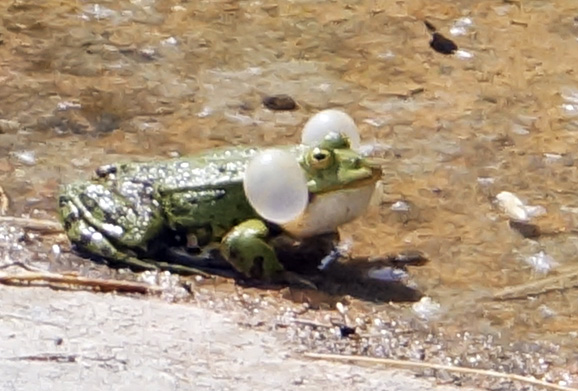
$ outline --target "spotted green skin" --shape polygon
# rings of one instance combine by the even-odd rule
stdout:
[[[264,221],[249,204],[243,189],[243,179],[246,166],[259,149],[253,148],[237,147],[213,150],[196,156],[155,162],[115,164],[99,168],[92,180],[73,183],[62,187],[59,199],[59,214],[68,237],[77,250],[93,257],[105,259],[114,264],[145,269],[166,269],[178,272],[192,272],[188,267],[158,259],[162,249],[186,238],[202,251],[215,248],[234,269],[246,276],[271,281],[284,280],[285,272],[271,244],[272,237],[283,231],[282,227]],[[314,148],[301,145],[278,147],[291,153],[301,165],[307,177],[310,196],[330,191],[334,192],[352,184],[377,177],[378,169],[350,148],[348,139],[333,134]],[[319,156],[319,150],[331,157],[331,165],[319,165],[314,156]]]

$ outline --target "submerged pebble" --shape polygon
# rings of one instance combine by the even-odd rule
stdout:
[[[21,125],[18,121],[12,120],[0,119],[0,134],[7,133],[13,133],[19,130],[21,126]]]
[[[425,297],[422,298],[419,302],[414,303],[412,306],[412,310],[421,318],[425,320],[429,320],[437,317],[440,313],[441,309],[441,305],[433,300],[431,297]]]
[[[526,222],[535,217],[545,214],[547,210],[542,206],[538,206],[526,205],[513,193],[506,191],[501,191],[496,197],[497,202],[501,210],[512,220],[522,222]]]
[[[372,269],[367,273],[368,277],[374,279],[388,282],[392,282],[401,281],[408,277],[408,273],[401,269],[390,267],[383,267],[385,268]]]
[[[432,34],[432,38],[429,43],[431,48],[435,51],[442,54],[448,55],[453,54],[458,50],[458,46],[452,40],[447,38],[438,32],[436,27],[428,21],[425,21],[426,29]]]
[[[467,17],[463,17],[456,20],[453,25],[450,29],[450,34],[456,36],[466,35],[471,27],[473,26],[473,22],[471,18]]]
[[[6,193],[2,187],[1,185],[0,188],[0,216],[6,214],[8,210],[10,203],[9,199]]]
[[[469,59],[473,58],[474,54],[470,52],[465,50],[460,49],[455,52],[456,57],[460,58],[461,59]]]
[[[279,95],[267,96],[263,98],[263,105],[267,108],[272,110],[281,111],[285,111],[294,110],[298,107],[294,99],[288,95],[284,94]]]
[[[430,42],[430,47],[439,53],[447,55],[454,54],[458,50],[458,46],[451,40],[443,36],[442,34],[436,32],[432,34],[432,38]]]
[[[410,210],[410,206],[407,202],[403,201],[398,201],[393,204],[392,205],[390,208],[392,211],[401,212],[407,212]]]
[[[549,255],[543,251],[539,251],[539,252],[531,255],[524,258],[525,263],[526,263],[532,267],[532,269],[538,273],[545,274],[551,270],[559,264],[554,260],[552,256]]]
[[[26,150],[22,151],[16,151],[11,153],[11,155],[17,159],[20,162],[26,165],[35,165],[36,163],[36,156],[34,151]]]

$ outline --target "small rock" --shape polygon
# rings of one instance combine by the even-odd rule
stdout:
[[[539,305],[538,310],[543,318],[545,318],[545,319],[554,317],[557,315],[555,311],[546,305],[544,304],[540,306]]]
[[[293,385],[303,385],[304,383],[304,378],[300,376],[296,378],[292,381]]]
[[[342,338],[345,338],[355,334],[356,333],[356,329],[354,327],[350,327],[345,325],[340,325],[339,328],[340,334]]]
[[[52,250],[49,256],[51,260],[51,261],[55,262],[59,260],[61,255],[61,249],[59,245],[57,244],[53,244],[51,250]]]
[[[542,215],[546,213],[546,209],[542,206],[537,206],[525,205],[515,194],[506,191],[502,191],[495,197],[499,206],[507,215],[511,220],[519,222],[527,222],[530,218]]]
[[[178,42],[176,38],[171,36],[161,41],[161,44],[167,46],[173,46],[178,44]]]
[[[348,310],[346,306],[342,303],[341,302],[337,302],[336,304],[336,308],[341,315],[345,315],[346,314]]]
[[[393,204],[392,203],[391,209],[392,211],[401,212],[407,212],[410,210],[410,206],[407,202],[403,201],[398,201]]]
[[[463,17],[455,21],[453,25],[450,29],[450,34],[454,35],[455,36],[465,35],[467,34],[469,29],[473,26],[473,22],[471,18],[467,17]]]
[[[541,232],[540,228],[536,225],[525,222],[510,220],[509,224],[510,228],[511,228],[517,231],[525,238],[536,238],[540,236]]]
[[[409,249],[400,252],[389,257],[389,263],[395,268],[403,268],[407,266],[422,266],[430,262],[427,257],[422,251]]]
[[[460,49],[456,51],[455,52],[456,57],[460,58],[461,59],[469,59],[474,57],[473,53]]]
[[[457,45],[451,40],[446,38],[442,35],[438,33],[434,33],[432,36],[432,40],[430,41],[430,45],[436,52],[447,55],[452,54],[458,49]]]
[[[62,101],[57,104],[57,106],[56,110],[59,111],[64,111],[77,109],[81,109],[82,107],[83,106],[79,103],[70,101]]]
[[[420,301],[413,304],[412,307],[413,310],[420,318],[428,320],[429,319],[436,318],[439,314],[441,309],[441,305],[433,300],[429,297],[425,296]]]
[[[267,96],[263,98],[263,102],[264,106],[271,110],[282,111],[286,111],[295,110],[297,107],[295,100],[288,95],[284,94],[279,95]]]
[[[458,50],[458,46],[451,40],[442,35],[443,34],[438,33],[436,28],[429,22],[425,20],[425,24],[428,30],[428,31],[432,33],[432,39],[430,42],[430,47],[439,53],[447,55],[453,54]]]
[[[1,186],[0,187],[0,216],[6,214],[8,210],[9,206],[9,199],[7,195]]]
[[[551,164],[555,163],[561,160],[563,157],[562,155],[553,153],[544,153],[544,159],[546,163]]]
[[[0,119],[0,134],[7,133],[15,133],[20,128],[21,124],[17,121],[12,120]]]
[[[543,251],[540,252],[524,258],[524,261],[529,265],[537,272],[542,274],[546,274],[553,268],[557,266],[558,264],[551,256],[547,254]]]
[[[485,186],[487,186],[491,185],[495,182],[495,178],[487,177],[478,177],[477,180],[478,184]]]
[[[389,282],[394,282],[401,281],[407,278],[407,274],[404,270],[391,267],[385,267],[383,268],[378,268],[372,269],[368,271],[367,276],[372,279]]]
[[[35,151],[25,150],[24,151],[20,151],[12,152],[12,156],[16,158],[19,162],[23,163],[23,164],[31,166],[36,164],[36,160]]]

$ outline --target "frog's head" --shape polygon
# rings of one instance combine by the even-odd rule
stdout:
[[[351,147],[351,143],[346,134],[330,132],[316,145],[310,146],[305,149],[300,161],[301,166],[307,178],[307,188],[313,198],[327,193],[362,188],[368,185],[374,185],[381,176],[381,166],[371,158],[365,157]]]
[[[359,135],[352,119],[344,113],[336,110],[326,110],[313,117],[306,125],[303,132],[302,144],[297,150],[297,156],[278,150],[271,150],[264,152],[260,160],[250,164],[246,176],[245,191],[254,208],[263,218],[278,224],[295,237],[306,237],[336,231],[337,227],[354,219],[365,212],[381,174],[381,167],[373,160],[360,154],[356,149],[359,145]],[[258,178],[260,186],[250,185],[253,177]],[[255,168],[255,176],[251,171]]]

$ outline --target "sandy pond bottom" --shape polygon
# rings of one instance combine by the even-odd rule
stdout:
[[[205,299],[215,311],[242,311],[250,325],[270,331],[282,322],[281,342],[294,351],[336,352],[411,359],[500,370],[576,386],[578,371],[577,289],[573,289],[576,272],[578,206],[576,148],[578,93],[575,66],[578,61],[578,4],[573,0],[508,2],[483,1],[230,1],[52,1],[0,0],[0,184],[11,200],[6,215],[54,219],[58,184],[89,176],[99,164],[183,155],[211,147],[234,144],[268,145],[296,143],[305,120],[318,110],[337,106],[350,113],[359,125],[365,142],[376,144],[378,153],[387,160],[377,200],[366,216],[342,229],[343,237],[352,239],[354,255],[362,257],[418,250],[427,255],[429,264],[409,268],[408,284],[430,299],[415,304],[346,290],[320,298],[308,292],[259,290],[236,287],[231,283],[192,283],[193,299],[173,281],[168,286],[181,292],[172,299],[202,306]],[[3,224],[0,245],[2,262],[24,261],[49,270],[74,270],[84,275],[139,279],[144,277],[110,270],[66,254],[50,257],[52,243],[66,244],[60,237],[26,233]],[[530,219],[531,227],[513,227],[496,203],[496,194],[511,191],[528,205],[543,207],[544,213]],[[447,56],[431,50],[425,18],[459,46],[460,52]],[[263,96],[283,93],[295,98],[298,110],[274,112],[261,105]],[[506,390],[527,387],[512,383],[459,378],[437,373],[441,380]],[[335,328],[294,322],[296,316],[329,325],[332,316],[356,330],[355,337],[342,338]],[[552,280],[508,297],[503,290],[555,277],[568,277],[565,281]],[[302,312],[304,300],[322,309]],[[333,309],[338,301],[347,306],[345,316]]]

